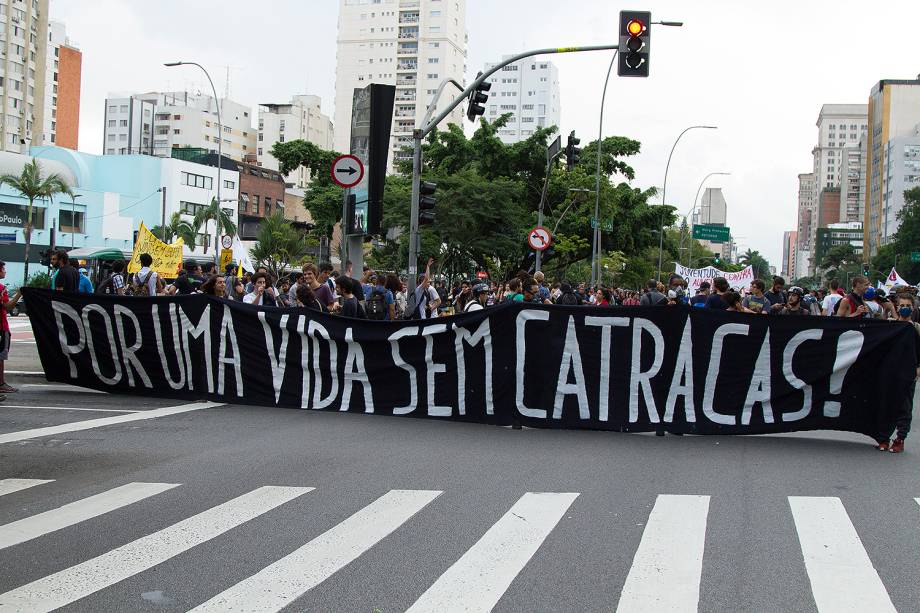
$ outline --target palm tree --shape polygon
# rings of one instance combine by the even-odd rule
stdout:
[[[196,238],[196,230],[189,222],[182,220],[180,212],[174,212],[171,217],[169,223],[165,226],[158,225],[151,229],[151,233],[166,243],[173,242],[174,239],[180,238],[192,248],[195,244]]]
[[[49,198],[51,201],[56,194],[66,194],[74,198],[70,187],[61,175],[54,172],[42,179],[40,168],[35,158],[30,162],[25,165],[20,175],[5,174],[0,177],[0,186],[5,184],[19,192],[28,199],[27,220],[24,230],[25,244],[23,285],[25,285],[28,278],[34,200],[41,198]]]
[[[211,203],[203,208],[199,209],[194,216],[193,227],[204,230],[203,234],[207,234],[207,223],[211,221],[215,221],[215,262],[217,262],[221,251],[218,249],[219,237],[222,232],[231,235],[235,234],[237,229],[229,211],[222,208],[216,198],[212,198]],[[205,249],[205,253],[207,253],[209,239],[202,245]]]
[[[279,279],[285,268],[298,266],[309,255],[309,245],[303,234],[290,224],[281,211],[277,212],[263,219],[259,225],[258,240],[250,251],[250,255],[259,265],[267,267],[274,279]]]
[[[768,261],[759,253],[759,251],[749,249],[739,257],[741,264],[752,267],[755,278],[766,279],[770,273]]]

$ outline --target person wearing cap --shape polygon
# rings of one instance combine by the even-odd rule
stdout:
[[[794,286],[787,292],[786,304],[776,311],[778,315],[809,315],[810,311],[803,307],[802,300],[805,293],[801,287]]]
[[[84,267],[80,267],[79,270],[80,275],[79,280],[78,293],[86,293],[90,294],[94,293],[94,287],[91,281],[88,277],[88,270]]]
[[[463,312],[470,312],[482,310],[484,309],[487,303],[489,295],[489,287],[483,283],[474,285],[471,291],[472,298],[464,307]]]
[[[690,303],[691,306],[704,308],[709,297],[711,289],[711,284],[707,281],[703,281],[699,286],[698,293],[691,298]]]

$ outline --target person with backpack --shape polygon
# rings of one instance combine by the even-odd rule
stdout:
[[[157,272],[153,271],[151,267],[153,260],[149,253],[142,253],[138,259],[142,267],[133,277],[132,282],[133,295],[138,296],[156,296],[163,293],[163,283]]]
[[[478,283],[471,290],[471,298],[464,307],[463,312],[465,313],[484,310],[487,304],[489,296],[489,286],[483,283]]]
[[[866,291],[869,287],[869,280],[865,276],[857,275],[852,280],[852,291],[836,303],[836,315],[840,317],[859,318],[871,317],[870,311],[869,307],[865,304],[863,297]]]
[[[647,291],[640,300],[640,306],[663,306],[667,304],[667,297],[658,290],[658,283],[654,280],[649,280],[647,283]]]
[[[95,294],[114,294],[123,295],[125,292],[125,281],[122,273],[125,266],[124,261],[120,260],[113,261],[111,274],[99,284],[95,290]]]
[[[368,319],[378,321],[392,321],[396,319],[395,299],[392,293],[385,285],[385,278],[382,274],[376,276],[375,282],[366,298],[364,308]]]
[[[424,274],[419,276],[417,286],[414,292],[410,295],[408,300],[404,319],[428,319],[437,317],[437,310],[441,303],[439,295],[430,284],[430,269],[434,259],[430,257],[426,266],[426,270]]]

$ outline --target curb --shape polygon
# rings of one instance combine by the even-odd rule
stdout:
[[[7,375],[14,376],[18,378],[38,378],[45,379],[46,375],[44,371],[24,371],[8,370],[4,372]]]

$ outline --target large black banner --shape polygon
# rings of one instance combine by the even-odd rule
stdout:
[[[308,310],[259,307],[200,295],[150,298],[69,294],[27,289],[24,296],[47,379],[115,392],[262,405],[428,417],[506,425],[711,434],[746,434],[818,429],[846,430],[886,438],[899,415],[909,408],[906,401],[915,377],[917,336],[910,324],[814,317],[757,316],[678,307],[634,307],[616,308],[504,305],[469,314],[420,322],[371,322],[324,315]]]

